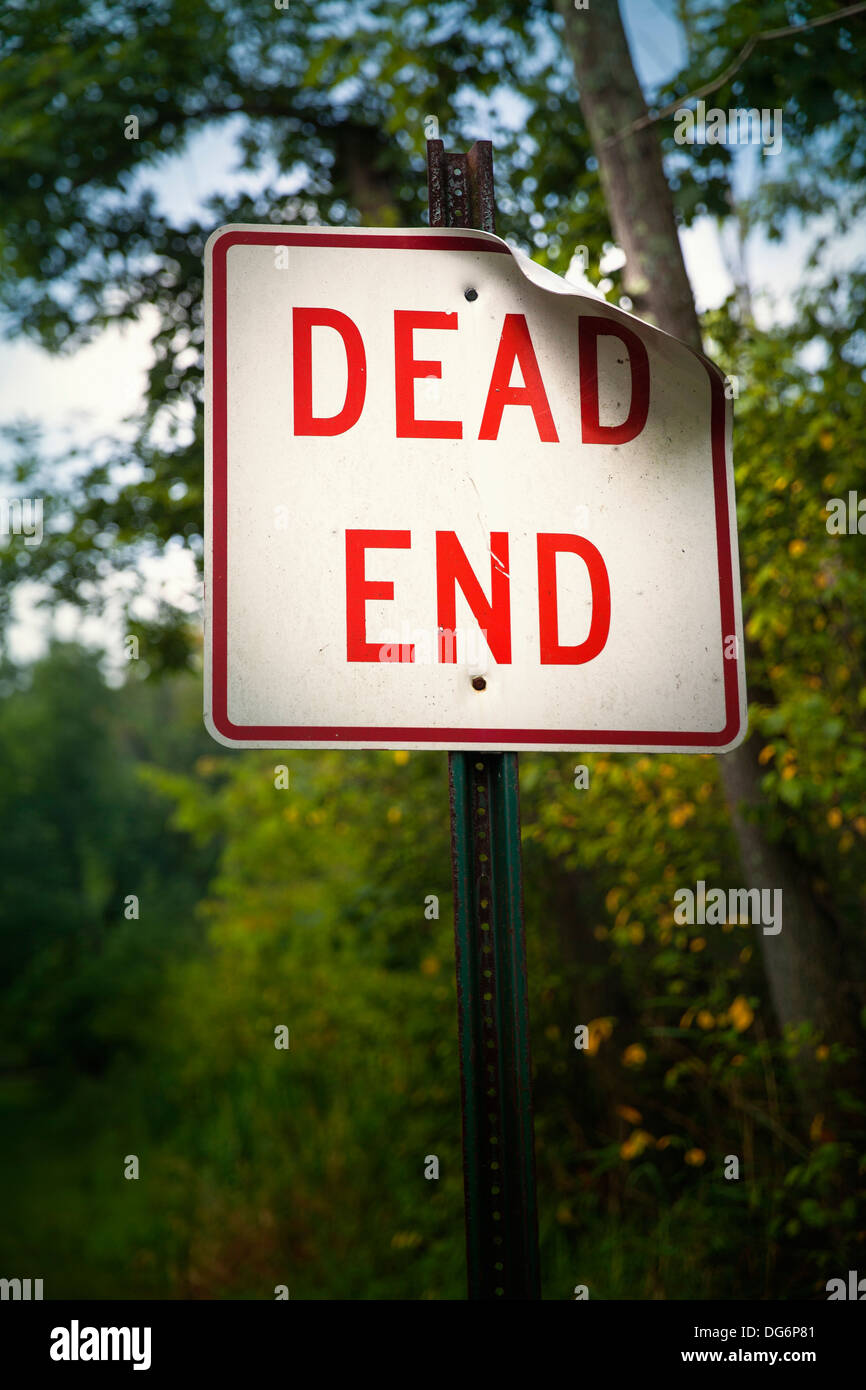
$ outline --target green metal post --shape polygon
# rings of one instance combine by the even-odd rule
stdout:
[[[449,762],[456,961],[460,1047],[468,1281],[469,1299],[539,1299],[540,1294],[527,983],[522,893],[518,761],[516,753],[451,752]],[[491,142],[477,142],[466,155],[446,154],[441,140],[428,141],[428,182],[431,226],[463,226],[495,231]]]

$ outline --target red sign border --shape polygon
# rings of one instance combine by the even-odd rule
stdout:
[[[369,235],[323,231],[254,230],[241,229],[216,235],[211,251],[212,283],[212,624],[211,721],[220,736],[237,743],[364,742],[391,748],[405,742],[494,747],[524,742],[539,746],[567,744],[579,748],[624,745],[722,748],[733,743],[741,730],[738,672],[739,659],[723,659],[726,723],[722,731],[702,732],[658,731],[382,727],[374,726],[241,726],[229,721],[227,706],[228,641],[227,420],[226,262],[229,249],[238,244],[346,246],[389,249],[466,250],[510,254],[507,245],[467,237],[393,234]],[[695,354],[707,369],[711,388],[711,436],[722,640],[736,633],[733,564],[730,538],[725,440],[725,399],[721,373],[707,359]]]

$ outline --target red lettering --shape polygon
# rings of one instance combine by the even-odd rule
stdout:
[[[393,600],[394,586],[392,581],[372,581],[365,578],[365,549],[370,548],[411,548],[411,532],[407,530],[346,530],[346,583],[347,661],[364,662],[379,662],[382,645],[366,642],[365,603],[373,599]],[[414,662],[414,644],[401,647],[401,661]]]
[[[462,438],[462,425],[460,421],[450,420],[435,421],[415,419],[414,384],[416,378],[442,378],[442,362],[414,359],[413,333],[416,328],[457,330],[458,314],[441,311],[408,311],[394,310],[396,427],[397,438]]]
[[[603,559],[597,548],[585,538],[567,534],[539,534],[537,538],[540,651],[540,662],[544,665],[584,664],[598,655],[605,646],[609,633],[611,613],[611,599],[608,573]],[[558,553],[573,553],[584,559],[589,573],[592,596],[592,613],[589,631],[584,642],[575,646],[561,646],[558,639],[558,606],[556,580],[556,557]]]
[[[647,420],[649,405],[649,361],[646,349],[638,335],[629,328],[599,316],[582,316],[579,320],[578,331],[579,377],[583,443],[622,444],[634,438],[643,430]],[[627,349],[632,381],[631,403],[627,419],[618,425],[601,425],[599,419],[598,364],[598,338],[603,335],[617,336]]]
[[[293,356],[294,432],[296,436],[331,436],[345,432],[358,422],[363,408],[366,389],[366,358],[361,334],[355,324],[345,313],[325,308],[293,308]],[[312,327],[327,327],[336,330],[342,338],[347,358],[347,385],[344,405],[337,415],[330,417],[315,417],[312,412]]]
[[[488,646],[498,665],[511,663],[510,584],[508,569],[508,532],[491,533],[490,545],[491,559],[491,598],[488,602],[454,532],[436,531],[436,572],[438,623],[440,632],[452,633],[456,628],[456,584],[460,587],[480,627],[485,631]],[[439,660],[447,664],[456,661],[453,638],[447,647],[440,641]]]
[[[525,317],[520,314],[506,314],[492,374],[478,439],[497,440],[503,412],[505,405],[528,405],[532,410],[541,442],[558,442],[558,437]],[[524,382],[522,386],[510,386],[510,382],[515,360],[519,363]]]

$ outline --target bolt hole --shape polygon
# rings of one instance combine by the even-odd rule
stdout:
[[[486,679],[482,676],[477,676],[473,678],[471,683],[473,688],[477,691],[483,691],[486,687]]]
[[[469,288],[465,290],[464,295],[465,299],[469,302],[474,302],[478,297],[478,292],[473,288]]]

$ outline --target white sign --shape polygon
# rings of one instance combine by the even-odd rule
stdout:
[[[745,683],[731,456],[731,405],[719,370],[678,341],[545,271],[490,234],[457,229],[398,231],[229,225],[214,233],[207,245],[207,436],[206,723],[214,738],[231,746],[726,751],[745,734]]]

